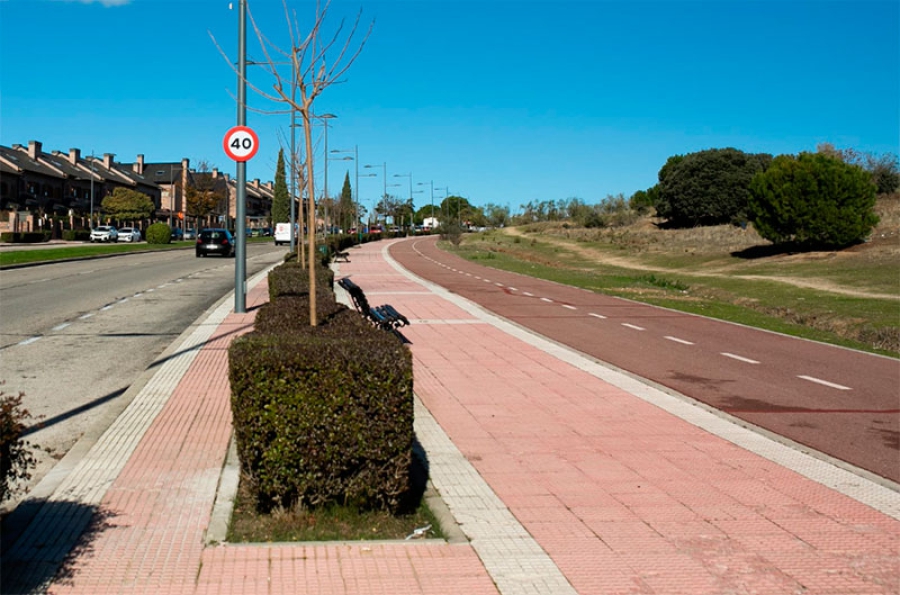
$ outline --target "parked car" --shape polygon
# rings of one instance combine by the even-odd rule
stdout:
[[[141,231],[136,228],[130,227],[124,227],[118,230],[117,242],[140,242],[142,239]]]
[[[184,239],[184,231],[180,228],[173,228],[171,231],[171,241],[180,241]]]
[[[92,229],[90,236],[90,242],[116,242],[118,238],[118,230],[113,226],[98,226]]]
[[[185,230],[183,234],[183,238],[184,240],[188,240],[195,239],[197,236],[196,230],[192,228]]]
[[[227,229],[217,228],[202,229],[197,236],[195,251],[196,257],[206,256],[209,254],[219,254],[226,257],[231,257],[235,255],[235,244],[233,235]]]

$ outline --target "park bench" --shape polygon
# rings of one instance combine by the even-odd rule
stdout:
[[[350,256],[348,252],[344,251],[335,251],[333,255],[333,262],[345,262],[350,263]]]
[[[386,304],[371,308],[363,289],[346,277],[339,280],[338,284],[348,292],[356,309],[376,326],[385,330],[394,331],[399,328],[410,324],[408,319],[397,311],[392,305]]]

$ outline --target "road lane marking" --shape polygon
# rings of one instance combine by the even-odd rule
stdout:
[[[523,295],[530,297],[534,297],[534,295],[532,293],[528,292],[523,292]]]
[[[509,290],[514,291],[518,291],[517,288],[513,287],[508,287]]]
[[[563,304],[563,307],[572,310],[576,310],[578,309],[574,306],[567,304]]]
[[[645,328],[635,325],[628,323],[622,323],[622,326],[633,329],[634,330],[642,331],[646,330]]]
[[[70,326],[71,323],[68,322],[57,325],[50,330],[57,331],[58,331]]]
[[[671,336],[665,336],[664,338],[671,341],[682,344],[687,345],[694,345],[694,343],[686,340]]]
[[[110,304],[110,305],[105,306],[100,309],[102,311],[107,311],[113,308],[114,306],[114,304]]]
[[[606,319],[607,317],[603,315],[595,313],[589,313],[589,316],[595,317],[601,319]]]
[[[554,300],[544,297],[543,297],[539,299],[545,302],[552,303],[553,301]]]
[[[79,317],[80,320],[88,319],[89,318],[95,315],[93,314],[95,313],[88,313]]]
[[[22,346],[27,345],[33,343],[37,341],[42,337],[38,336],[35,336],[24,340],[18,343],[17,345]]]
[[[730,358],[746,363],[753,364],[759,364],[760,362],[755,360],[744,357],[726,352],[721,352],[721,355]]]
[[[818,384],[828,387],[840,390],[853,390],[849,387],[845,386],[814,377],[809,376],[805,375],[798,375],[798,379],[799,378]]]

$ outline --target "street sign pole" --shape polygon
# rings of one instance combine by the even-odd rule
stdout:
[[[236,178],[236,230],[235,300],[234,309],[235,313],[246,313],[246,161],[240,159],[237,163]],[[246,125],[246,0],[239,0],[239,46],[238,50],[239,56],[238,101],[237,124],[240,128]]]

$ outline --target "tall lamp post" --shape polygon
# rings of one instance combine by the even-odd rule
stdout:
[[[382,200],[385,200],[387,197],[387,178],[386,161],[381,164],[383,171],[382,179],[383,177],[383,189]],[[375,168],[379,166],[370,164],[363,167],[368,168]],[[377,222],[377,215],[376,217],[376,224]],[[373,207],[373,213],[375,210]]]
[[[344,160],[353,160],[355,167],[355,178],[354,185],[351,189],[351,200],[358,205],[359,191],[358,193],[359,172],[358,145],[354,145],[354,149],[352,151],[348,150],[342,150],[334,149],[329,152],[333,154],[348,154],[352,152],[353,156],[354,157],[346,156],[340,159]],[[361,242],[361,230],[359,230],[359,236]]]
[[[324,162],[324,210],[325,238],[327,238],[329,232],[328,217],[328,202],[329,198],[328,189],[328,129],[329,125],[328,120],[338,117],[336,115],[330,113],[319,116],[313,116],[322,121],[324,128],[324,153],[325,157]]]
[[[435,189],[443,192],[443,196],[437,197],[445,200],[449,196],[449,187],[440,187]],[[445,216],[444,211],[443,200],[441,204],[442,218],[442,223],[444,222]]]
[[[427,184],[430,185],[431,207],[431,225],[430,227],[434,228],[434,189],[433,180]],[[427,185],[423,182],[420,182],[416,185],[421,186]]]
[[[409,204],[412,205],[413,201],[413,177],[411,172],[407,174],[394,174],[394,177],[404,177],[408,178],[409,182]],[[396,226],[396,220],[395,223]]]

